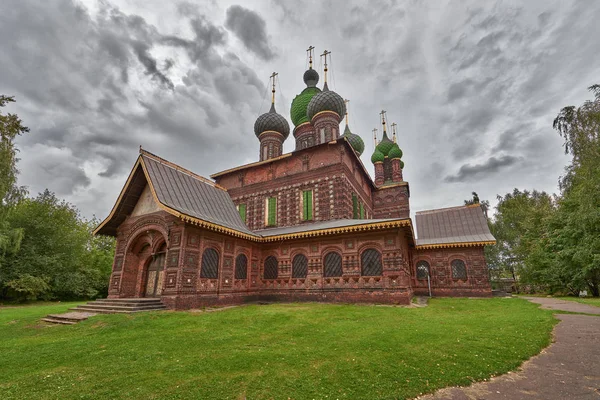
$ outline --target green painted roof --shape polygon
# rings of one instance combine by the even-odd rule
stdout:
[[[311,99],[322,90],[316,87],[306,87],[300,94],[296,96],[292,102],[290,112],[290,117],[295,127],[301,124],[309,121],[307,114],[307,107]]]
[[[388,154],[395,144],[392,140],[389,139],[386,132],[384,130],[384,134],[382,139],[377,146],[376,149],[384,155],[384,156],[388,156]]]
[[[384,154],[379,151],[376,149],[373,154],[371,158],[372,163],[381,162],[383,162],[385,158]]]
[[[364,142],[360,136],[351,132],[348,125],[346,125],[344,132],[342,136],[342,137],[346,138],[352,147],[358,154],[360,156],[364,152],[365,146]]]
[[[388,158],[393,159],[400,159],[402,156],[402,151],[397,144],[394,144],[394,145],[391,149],[388,154]]]

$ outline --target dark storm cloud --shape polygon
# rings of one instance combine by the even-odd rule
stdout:
[[[411,182],[411,203],[416,210],[460,204],[474,188],[482,198],[492,199],[516,186],[553,191],[565,161],[560,138],[551,128],[552,119],[564,104],[580,104],[588,93],[584,90],[600,75],[600,53],[593,38],[600,36],[596,15],[600,12],[600,2],[533,0],[512,6],[502,1],[438,2],[434,8],[426,2],[371,1],[350,0],[342,5],[339,1],[322,0],[317,8],[302,2],[254,2],[255,11],[243,12],[224,26],[235,13],[213,0],[198,4],[135,0],[80,0],[95,5],[89,11],[76,0],[55,0],[51,2],[9,0],[0,14],[0,90],[18,96],[14,109],[33,130],[20,139],[22,184],[76,192],[69,199],[101,215],[112,205],[137,154],[138,145],[204,175],[256,160],[257,141],[251,130],[266,91],[267,77],[275,67],[280,73],[282,87],[277,93],[277,110],[286,116],[290,100],[304,89],[305,50],[310,45],[333,51],[328,86],[349,100],[351,130],[363,135],[366,146],[362,161],[372,173],[369,157],[373,150],[372,127],[380,128],[378,111],[386,108],[390,121],[398,122],[399,140],[406,166],[403,177]],[[54,157],[53,149],[69,149],[68,153],[59,153],[66,165],[61,178],[43,175],[35,156]],[[287,49],[274,65],[263,60],[272,60],[276,48]],[[284,145],[285,152],[293,149],[294,142],[290,136]],[[507,156],[520,160],[510,165]],[[71,174],[76,185],[68,185]],[[317,55],[315,69],[322,63]]]
[[[23,154],[47,154],[57,161],[30,156],[23,164],[23,179],[35,192],[47,187],[63,197],[93,184],[97,178],[106,179],[124,175],[131,166],[140,144],[167,157],[179,155],[200,162],[194,169],[207,175],[224,162],[215,150],[221,147],[240,153],[256,140],[253,135],[240,135],[242,122],[248,125],[259,108],[254,104],[264,91],[264,85],[253,70],[227,49],[227,33],[223,27],[211,23],[197,6],[183,4],[178,10],[187,12],[179,20],[190,27],[190,37],[161,32],[140,15],[127,14],[108,2],[99,2],[99,11],[93,18],[84,7],[70,0],[58,0],[50,4],[30,0],[14,1],[0,16],[0,38],[11,42],[0,54],[0,89],[17,97],[16,110],[32,131],[19,140]],[[182,60],[176,49],[183,49],[189,60]],[[216,47],[226,48],[222,56]],[[176,75],[185,85],[175,82]],[[69,149],[68,153],[54,150]]]
[[[456,175],[448,176],[444,179],[447,182],[461,182],[476,179],[480,179],[488,175],[498,172],[501,168],[510,166],[520,161],[522,159],[512,156],[506,155],[498,158],[494,157],[489,158],[484,164],[466,164],[461,167]]]
[[[135,40],[132,44],[134,50],[140,63],[144,65],[147,74],[158,80],[161,83],[172,90],[174,89],[174,86],[170,79],[166,77],[163,73],[158,70],[157,65],[157,61],[150,55],[149,50],[149,45]]]
[[[247,48],[255,53],[264,60],[270,60],[274,58],[274,53],[269,42],[266,31],[266,24],[264,19],[255,12],[238,5],[233,5],[227,9],[225,26],[235,34],[244,44]]]

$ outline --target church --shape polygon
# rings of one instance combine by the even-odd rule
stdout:
[[[495,243],[480,204],[453,207],[416,212],[414,225],[410,216],[409,183],[403,179],[404,164],[394,125],[389,136],[385,111],[381,113],[382,136],[379,141],[375,132],[376,149],[369,160],[374,164],[375,178],[371,178],[360,158],[365,148],[363,139],[348,127],[346,100],[327,86],[327,50],[324,55],[323,86],[317,87],[321,76],[313,67],[311,45],[309,66],[303,77],[306,88],[292,100],[290,115],[295,150],[283,155],[283,144],[290,136],[290,124],[275,108],[275,73],[273,79],[271,109],[256,120],[253,128],[259,144],[259,161],[222,171],[205,178],[140,148],[140,154],[111,212],[93,233],[116,237],[116,251],[109,286],[109,298],[158,298],[170,309],[184,309],[258,301],[322,301],[327,302],[409,304],[413,295],[456,296],[488,296],[492,294],[483,246]],[[339,129],[345,117],[345,129]]]

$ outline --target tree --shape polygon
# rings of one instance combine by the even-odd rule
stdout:
[[[6,256],[14,254],[18,251],[23,235],[23,230],[11,228],[7,222],[7,218],[13,204],[25,195],[25,189],[17,187],[16,182],[18,171],[15,164],[18,160],[16,156],[17,150],[14,143],[15,138],[20,135],[29,131],[27,127],[23,126],[21,121],[17,115],[9,113],[4,116],[0,110],[0,267],[2,267]],[[14,98],[0,95],[0,108],[6,106],[7,103],[14,102]],[[2,285],[3,277],[0,273],[0,286]]]
[[[521,191],[515,188],[512,193],[497,197],[498,201],[494,221],[490,224],[490,228],[497,241],[486,254],[490,263],[496,267],[499,272],[513,278],[516,282],[520,281],[533,285],[540,284],[537,267],[536,259],[532,258],[532,252],[538,248],[540,239],[545,233],[547,220],[555,211],[555,200],[545,192],[531,191]]]
[[[91,231],[96,222],[83,220],[74,206],[58,198],[47,190],[35,198],[23,200],[16,205],[8,220],[10,225],[23,230],[24,235],[20,250],[7,259],[0,273],[4,278],[4,297],[24,299],[64,299],[96,297],[101,294],[106,294],[114,252],[114,240],[110,238],[93,237]]]
[[[547,263],[546,280],[557,286],[564,285],[575,294],[583,289],[589,289],[594,296],[600,296],[600,85],[593,85],[588,88],[594,95],[594,100],[589,100],[579,107],[572,106],[564,107],[555,118],[553,126],[564,139],[565,152],[572,155],[572,162],[566,169],[566,174],[561,180],[562,197],[559,202],[558,212],[549,222],[547,238],[544,243],[544,250],[556,256]]]

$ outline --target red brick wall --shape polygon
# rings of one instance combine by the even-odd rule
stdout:
[[[373,194],[373,218],[409,218],[410,216],[409,197],[408,186],[404,185],[391,185],[393,186],[378,188]]]
[[[289,157],[269,163],[256,166],[240,172],[235,172],[216,179],[218,184],[225,187],[236,205],[246,204],[246,222],[251,230],[265,229],[265,200],[270,197],[277,197],[278,211],[277,226],[291,226],[306,223],[353,217],[352,193],[356,193],[359,200],[365,207],[367,217],[371,218],[373,214],[371,194],[372,185],[369,178],[347,146],[342,142],[329,145],[319,146],[296,153]],[[300,206],[302,190],[313,190],[314,199],[313,221],[303,221]]]
[[[484,256],[483,247],[480,246],[476,247],[464,247],[417,250],[413,253],[412,262],[412,284],[416,294],[427,294],[427,280],[420,280],[416,279],[416,265],[420,260],[424,260],[428,262],[430,266],[431,282],[432,293],[436,296],[456,296],[460,295],[477,296],[491,296],[491,288],[489,280],[488,270]],[[455,259],[460,259],[465,262],[467,269],[467,280],[458,280],[452,278],[451,261]]]
[[[184,225],[161,212],[126,221],[119,230],[118,249],[116,260],[124,260],[119,267],[116,261],[111,281],[110,297],[140,297],[144,295],[146,266],[151,254],[166,238],[167,250],[162,296],[163,301],[171,308],[185,308],[259,300],[369,302],[409,304],[412,294],[410,272],[409,246],[404,231],[396,229],[377,232],[349,234],[308,239],[261,244],[212,232],[189,225]],[[374,277],[361,276],[360,255],[366,248],[375,248],[382,253],[383,275]],[[201,265],[203,252],[209,248],[215,249],[219,255],[219,270],[218,279],[200,278]],[[329,251],[338,252],[342,258],[343,276],[330,278],[323,276],[323,259]],[[298,254],[304,254],[309,260],[309,271],[307,277],[301,279],[291,278],[291,268],[293,257]],[[278,279],[265,280],[263,271],[265,259],[271,255],[276,256],[279,262]],[[240,254],[245,254],[248,260],[247,279],[234,279],[235,258]],[[145,242],[152,243],[151,247],[139,253]]]

